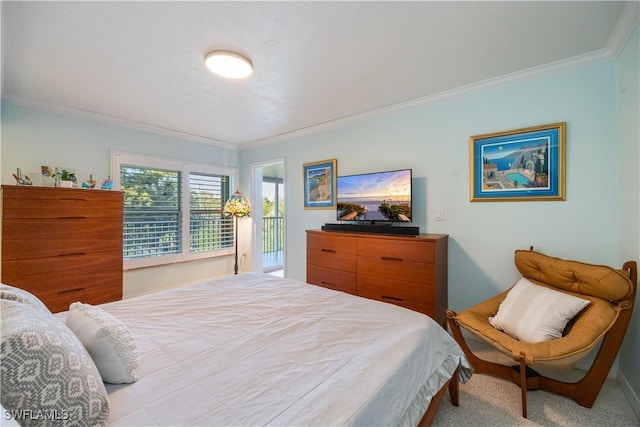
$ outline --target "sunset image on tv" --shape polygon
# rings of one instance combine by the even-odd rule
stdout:
[[[355,175],[337,177],[337,219],[343,221],[372,221],[411,222],[411,169]]]

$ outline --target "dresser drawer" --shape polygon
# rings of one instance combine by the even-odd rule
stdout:
[[[94,305],[121,300],[122,298],[122,289],[120,281],[99,286],[69,288],[62,290],[58,290],[38,291],[33,293],[45,303],[51,312],[68,311],[70,303],[77,302],[81,302]]]
[[[311,264],[307,264],[307,282],[313,284],[336,290],[346,292],[352,294],[356,294],[357,288],[357,281],[356,274],[354,273],[332,269]]]
[[[331,252],[356,255],[356,243],[355,239],[346,236],[330,235],[311,233],[307,233],[307,248],[320,250],[329,253]]]
[[[342,270],[355,273],[356,271],[356,255],[341,253],[328,249],[307,249],[307,262],[314,265],[328,267],[333,269]]]
[[[90,254],[77,254],[64,257],[53,257],[25,260],[3,261],[2,266],[2,282],[12,286],[20,287],[31,292],[42,292],[54,290],[61,291],[72,289],[106,285],[117,281],[121,284],[122,278],[122,257],[112,253],[105,252]]]
[[[369,276],[358,275],[357,291],[360,296],[397,305],[426,314],[435,319],[436,317],[435,287],[416,283],[400,281]]]
[[[364,275],[359,275],[357,281],[357,288],[358,294],[370,298],[388,301],[409,302],[427,305],[435,305],[435,287],[433,286],[417,283]]]
[[[36,187],[13,187],[3,186],[3,219],[50,218],[56,219],[61,218],[95,218],[122,217],[122,193],[117,191],[90,190]]]
[[[22,219],[4,220],[2,234],[3,238],[2,251],[2,257],[4,261],[23,259],[53,257],[63,257],[76,254],[122,250],[122,221],[115,219],[95,219],[74,218],[65,220],[43,219]]]
[[[410,240],[406,239],[402,240],[370,238],[357,238],[357,255],[362,256],[375,257],[383,259],[388,259],[427,263],[435,263],[435,246],[432,242],[419,239]]]
[[[365,256],[359,256],[357,259],[357,271],[358,275],[378,276],[383,278],[428,284],[434,284],[436,279],[435,270],[435,265],[433,264],[405,261],[399,258],[385,257],[381,258],[377,258]]]
[[[356,295],[390,303],[426,314],[441,324],[444,320],[444,312],[447,305],[447,246],[448,234],[421,234],[417,236],[395,236],[366,233],[353,233],[312,230],[307,230],[307,282],[333,289],[342,290]],[[355,258],[355,272],[352,266]]]

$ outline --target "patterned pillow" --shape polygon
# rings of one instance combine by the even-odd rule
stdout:
[[[91,356],[105,382],[116,384],[125,383],[134,383],[137,379],[136,370],[138,365],[137,348],[134,338],[124,323],[99,307],[77,302],[71,304],[65,324],[76,334]]]
[[[103,382],[91,358],[76,336],[61,322],[51,315],[12,300],[0,300],[1,334],[1,364],[0,393],[2,406],[13,414],[22,426],[42,426],[47,424],[47,420],[58,420],[59,425],[72,426],[106,426],[109,415],[109,402]]]
[[[51,314],[51,313],[44,303],[34,295],[25,290],[15,287],[0,283],[0,299],[10,300],[20,302],[20,303],[29,305],[37,309],[46,313]]]
[[[567,323],[591,302],[590,301],[535,284],[523,277],[511,289],[500,305],[497,314],[489,318],[489,322],[495,327],[523,342],[534,343],[560,338]]]

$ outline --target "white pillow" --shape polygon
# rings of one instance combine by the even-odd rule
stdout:
[[[137,348],[134,338],[125,324],[99,307],[77,302],[71,304],[67,318],[66,324],[76,335],[90,354],[102,377],[103,381],[115,384],[132,383],[137,380],[136,370],[138,365]]]
[[[567,323],[590,303],[590,301],[534,284],[525,278],[521,278],[508,293],[506,297],[500,305],[498,312],[495,316],[489,318],[489,322],[495,327],[523,342],[533,343],[560,338]]]

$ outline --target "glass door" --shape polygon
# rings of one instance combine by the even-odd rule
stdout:
[[[259,271],[284,276],[285,256],[285,196],[284,173],[284,161],[275,161],[253,166],[254,207],[252,215],[254,222],[254,230],[253,271]]]

